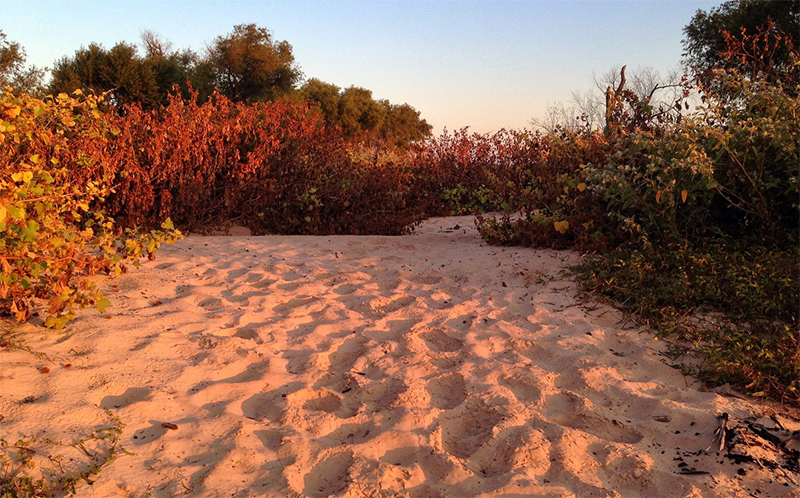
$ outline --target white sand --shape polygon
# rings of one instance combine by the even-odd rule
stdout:
[[[125,425],[120,444],[128,452],[105,466],[93,485],[79,485],[77,496],[221,496],[610,497],[798,497],[797,475],[700,452],[711,443],[720,412],[739,418],[764,416],[767,407],[701,390],[702,386],[665,363],[662,343],[619,324],[620,315],[605,306],[591,310],[575,300],[576,283],[558,271],[578,259],[576,253],[488,246],[480,240],[470,217],[429,219],[414,235],[399,237],[193,236],[159,251],[157,259],[119,278],[102,281],[113,304],[105,316],[87,309],[65,332],[44,331],[31,324],[16,328],[30,347],[51,357],[52,362],[18,349],[0,350],[0,437],[10,443],[31,435],[70,443],[109,423],[103,409],[110,409]],[[791,412],[780,420],[791,430],[800,429]],[[68,445],[39,451],[73,455]],[[679,475],[682,467],[710,473],[701,475]]]

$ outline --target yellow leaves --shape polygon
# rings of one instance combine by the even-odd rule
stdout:
[[[4,116],[8,118],[14,118],[20,115],[21,109],[22,108],[18,105],[12,105],[8,107],[3,111]]]
[[[23,171],[21,172],[16,172],[11,175],[13,181],[20,183],[28,184],[33,178],[33,172],[29,171]]]
[[[585,183],[582,182],[578,184],[577,187],[580,192],[582,192],[586,190],[587,186]]]
[[[565,234],[569,228],[569,222],[567,221],[556,221],[558,222],[554,222],[554,226],[555,230],[562,234]]]

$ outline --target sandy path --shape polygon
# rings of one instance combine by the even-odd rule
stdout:
[[[721,411],[741,419],[765,414],[765,408],[705,391],[665,363],[660,342],[621,327],[618,314],[605,307],[590,310],[574,301],[575,284],[558,270],[578,257],[574,253],[488,246],[480,240],[469,217],[429,219],[414,235],[399,237],[189,237],[175,246],[164,246],[156,260],[104,284],[113,302],[107,316],[85,311],[66,333],[42,332],[27,324],[26,344],[52,357],[52,363],[20,350],[0,350],[0,436],[10,442],[30,434],[68,442],[108,423],[103,409],[110,409],[125,425],[121,445],[130,452],[107,465],[92,486],[82,485],[79,496],[335,496],[671,497],[799,496],[795,475],[700,452],[710,444]],[[793,431],[800,428],[789,416],[781,420]],[[709,473],[683,476],[686,468]]]

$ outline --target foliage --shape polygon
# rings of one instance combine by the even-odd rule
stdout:
[[[769,396],[797,406],[800,401],[800,358],[798,302],[800,295],[800,132],[800,100],[797,89],[797,54],[788,36],[768,30],[728,37],[724,56],[752,69],[708,69],[699,80],[702,103],[693,114],[661,120],[640,98],[620,85],[607,99],[607,125],[603,134],[560,130],[537,139],[541,159],[526,154],[516,145],[514,156],[529,158],[522,170],[530,172],[507,196],[525,201],[507,205],[510,210],[500,218],[481,218],[479,228],[489,242],[557,247],[571,246],[596,252],[575,269],[584,291],[613,302],[683,348],[699,353],[702,363],[695,373],[712,383],[730,383],[758,396]],[[788,48],[784,58],[775,59],[776,47]],[[493,195],[502,190],[493,185]]]
[[[793,0],[729,0],[707,12],[699,10],[684,29],[685,37],[683,41],[685,64],[703,70],[713,68],[742,70],[741,61],[727,57],[724,53],[729,46],[725,34],[739,36],[743,29],[747,34],[752,35],[771,20],[777,31],[790,36],[797,36],[800,31],[800,4]],[[780,54],[784,56],[790,51],[781,48]]]
[[[89,435],[68,445],[47,439],[31,438],[21,439],[12,444],[4,438],[0,438],[0,498],[51,498],[65,493],[76,494],[76,489],[81,483],[92,484],[92,479],[100,473],[105,465],[127,452],[119,446],[119,438],[122,433],[124,426],[118,417],[106,410],[110,422],[109,426],[93,430]],[[71,457],[56,452],[71,454]]]
[[[26,57],[24,49],[17,43],[8,41],[6,35],[0,30],[0,91],[10,86],[20,92],[25,92],[33,95],[37,95],[41,93],[43,89],[42,81],[44,70],[35,67],[25,68]]]
[[[407,149],[414,143],[418,143],[430,135],[431,126],[424,120],[420,118],[420,113],[408,104],[396,105],[386,100],[374,100],[371,91],[356,87],[351,87],[341,91],[337,86],[312,78],[303,85],[297,93],[298,97],[311,103],[313,112],[318,113],[326,125],[339,127],[347,139],[364,141],[377,148],[385,147]]]
[[[426,202],[414,188],[415,173],[420,167],[397,157],[390,161],[371,161],[353,154],[354,146],[334,128],[322,127],[307,108],[287,100],[250,104],[233,102],[216,93],[211,100],[201,105],[193,99],[186,100],[177,95],[171,97],[169,105],[160,112],[147,111],[138,106],[126,107],[125,114],[114,121],[119,133],[106,153],[104,163],[113,169],[116,192],[109,196],[105,207],[125,227],[141,225],[155,227],[163,217],[171,217],[179,227],[203,231],[216,225],[234,222],[247,226],[256,233],[314,234],[353,233],[400,234],[423,217]]]
[[[271,100],[291,92],[300,77],[300,72],[295,66],[291,45],[287,41],[276,42],[269,31],[253,24],[235,26],[233,32],[226,36],[217,37],[214,42],[208,49],[208,61],[214,83],[223,95],[234,101],[251,102]]]
[[[55,62],[48,90],[50,94],[70,93],[77,89],[90,93],[100,94],[109,91],[109,103],[118,107],[135,102],[139,102],[148,107],[153,107],[158,103],[159,99],[157,82],[151,69],[142,57],[138,55],[134,45],[121,42],[108,50],[97,44],[91,43],[88,48],[80,48],[71,59],[66,56]]]
[[[108,116],[99,111],[100,98],[61,95],[43,101],[23,95],[18,97],[7,91],[0,99],[0,157],[4,157],[0,179],[0,263],[3,269],[0,285],[0,309],[22,321],[28,320],[36,300],[45,300],[48,304],[45,326],[60,328],[73,318],[75,309],[93,305],[101,311],[110,303],[87,277],[100,271],[117,274],[124,271],[123,260],[153,253],[162,241],[172,241],[179,235],[168,220],[163,226],[164,230],[141,234],[134,230],[116,231],[114,221],[97,207],[112,190],[110,180],[97,160],[116,130],[109,125]]]

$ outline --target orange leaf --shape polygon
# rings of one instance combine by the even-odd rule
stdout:
[[[682,190],[681,192],[681,196],[683,203],[685,203],[687,199],[688,195],[688,191],[686,190]]]

